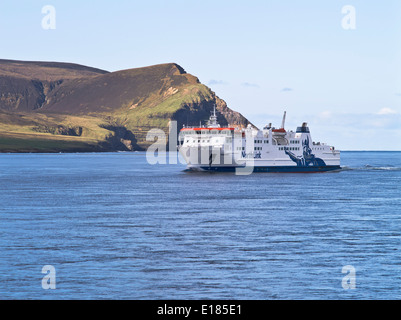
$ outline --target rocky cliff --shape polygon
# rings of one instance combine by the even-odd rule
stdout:
[[[151,142],[146,140],[146,133],[153,128],[163,129],[167,134],[169,122],[173,120],[177,121],[179,130],[183,125],[197,125],[206,121],[215,104],[219,115],[219,121],[222,125],[245,126],[249,123],[242,115],[228,108],[227,104],[205,85],[201,84],[195,76],[189,74],[179,65],[172,63],[111,72],[74,64],[51,62],[31,62],[0,60],[0,152],[34,152],[144,150]]]

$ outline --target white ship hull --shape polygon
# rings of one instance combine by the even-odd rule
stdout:
[[[188,169],[203,171],[234,171],[238,168],[253,168],[253,172],[320,172],[337,170],[341,169],[340,164],[340,155],[339,151],[328,153],[325,157],[321,158],[325,163],[304,165],[297,165],[293,160],[279,157],[273,158],[249,159],[245,159],[238,155],[232,153],[225,154],[220,152],[220,157],[216,156],[217,150],[209,152],[210,148],[181,147],[180,152],[187,164]],[[211,154],[213,158],[209,158]]]

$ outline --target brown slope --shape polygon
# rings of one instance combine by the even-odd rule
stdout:
[[[73,114],[89,114],[110,113],[122,108],[134,105],[149,98],[154,94],[162,94],[171,87],[179,87],[187,85],[199,83],[198,79],[188,74],[178,65],[171,63],[140,68],[124,70],[110,73],[94,77],[78,79],[67,81],[51,93],[48,97],[47,102],[39,112],[45,112]]]
[[[51,62],[29,61],[10,60],[0,59],[0,76],[19,77],[17,78],[35,79],[43,81],[54,81],[79,78],[82,77],[89,77],[108,73],[108,71],[71,63]]]

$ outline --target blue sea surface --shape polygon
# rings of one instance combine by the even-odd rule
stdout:
[[[342,152],[342,171],[327,173],[256,173],[246,176],[239,176],[232,173],[210,173],[188,172],[183,164],[150,165],[144,152],[126,153],[43,154],[0,154],[0,299],[315,299],[401,299],[401,152]],[[46,265],[55,266],[56,289],[42,289],[42,268]],[[345,289],[354,282],[354,289]]]

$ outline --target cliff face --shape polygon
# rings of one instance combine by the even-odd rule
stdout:
[[[177,64],[171,63],[141,68],[124,70],[110,73],[106,71],[73,64],[0,60],[0,151],[59,151],[84,150],[89,147],[90,151],[135,150],[143,150],[153,142],[146,141],[146,133],[153,128],[159,128],[168,132],[168,125],[171,120],[177,120],[179,130],[184,125],[196,125],[208,119],[214,105],[219,113],[218,119],[221,124],[242,127],[250,123],[242,115],[232,110],[207,87]],[[45,147],[51,141],[51,149]]]

